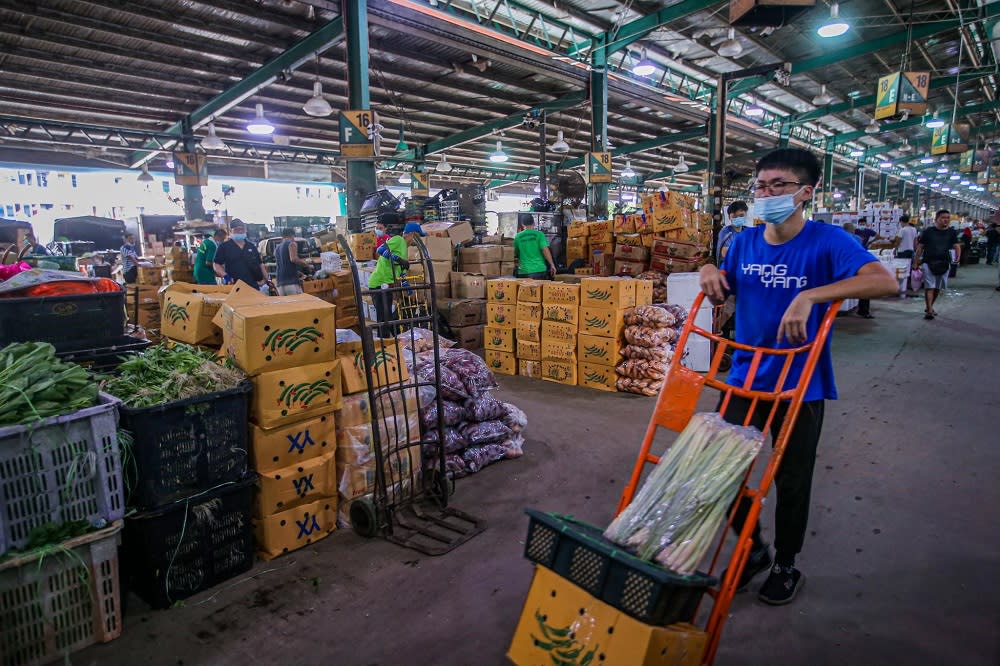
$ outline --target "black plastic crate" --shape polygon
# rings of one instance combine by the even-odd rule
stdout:
[[[692,621],[703,594],[718,582],[715,578],[699,573],[689,576],[681,576],[655,564],[635,557],[603,537],[603,530],[565,516],[526,509],[530,522],[525,548],[525,558],[550,569],[604,602],[647,624],[662,625]]]
[[[125,335],[125,296],[123,291],[93,294],[16,298],[0,298],[0,348],[14,342],[38,341],[51,343],[59,351],[94,348],[114,343]]]
[[[132,434],[134,465],[126,465],[130,504],[143,508],[154,508],[228,482],[235,482],[244,478],[248,471],[248,398],[253,384],[247,381],[236,388],[155,406],[138,408],[121,405],[121,427]]]
[[[110,344],[90,349],[82,349],[57,352],[57,356],[64,361],[76,363],[96,372],[107,372],[116,369],[123,361],[123,357],[140,353],[151,345],[150,341],[132,336],[123,336]]]
[[[166,608],[177,602],[250,570],[254,561],[254,538],[252,513],[255,478],[251,478],[187,498],[158,509],[126,517],[123,539],[123,564],[128,588],[154,608]]]

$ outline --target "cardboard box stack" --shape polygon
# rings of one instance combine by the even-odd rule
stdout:
[[[708,260],[711,244],[711,218],[695,211],[693,198],[672,191],[648,196],[643,199],[643,213],[651,225],[653,236],[649,248],[649,268],[653,271],[664,274],[695,271]]]
[[[200,285],[178,282],[165,287],[162,293],[163,304],[161,322],[159,326],[161,335],[175,341],[218,349],[223,343],[222,329],[213,321],[234,286]]]
[[[516,355],[519,375],[538,378],[542,378],[541,357],[542,295],[544,282],[533,280],[519,280],[515,316]]]
[[[176,282],[195,283],[191,254],[186,250],[179,247],[171,247],[166,250],[163,274],[163,283],[168,284]]]
[[[619,277],[592,277],[582,279],[580,287],[581,302],[578,353],[578,373],[580,385],[607,391],[616,391],[616,376],[615,367],[620,359],[625,314],[636,305],[636,285],[641,282],[643,294],[651,291],[651,283]]]
[[[155,341],[159,339],[159,331],[161,323],[161,308],[159,291],[160,287],[149,285],[137,284],[125,286],[126,304],[126,315],[130,324],[137,325],[145,329],[148,339]]]
[[[485,360],[488,367],[497,374],[518,375],[518,365],[516,353],[517,304],[520,280],[511,278],[488,280],[486,287],[487,291],[487,322],[484,332]]]
[[[249,285],[238,283],[223,303],[214,320],[223,331],[223,352],[253,379],[251,407],[251,450],[259,478],[255,512],[255,530],[259,555],[267,560],[320,540],[336,528],[337,490],[335,468],[334,411],[342,407],[341,359],[336,358],[335,306],[308,294],[284,297],[266,297]]]
[[[504,255],[504,245],[477,245],[469,247],[463,247],[459,250],[458,259],[459,270],[463,272],[481,274],[488,278],[502,276],[501,265]]]
[[[541,360],[542,378],[554,382],[571,385],[577,385],[577,354],[578,332],[580,320],[580,285],[560,282],[544,282],[542,289]]]
[[[455,340],[461,348],[472,350],[482,349],[484,345],[484,327],[486,319],[486,301],[482,299],[466,298],[451,298],[437,300],[437,308],[451,329],[451,338]],[[482,276],[474,276],[478,279]]]
[[[329,275],[332,282],[332,301],[336,306],[336,328],[359,330],[359,313],[356,300],[355,285],[352,270],[340,270]]]

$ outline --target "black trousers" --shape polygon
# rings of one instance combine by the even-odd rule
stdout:
[[[531,273],[521,274],[517,271],[515,271],[517,277],[526,279],[543,280],[550,280],[552,279],[551,275],[547,272]]]
[[[123,276],[126,284],[135,284],[137,277],[138,271],[137,266],[133,266],[124,272]]]
[[[380,337],[385,338],[394,337],[396,326],[388,324],[396,319],[393,314],[393,293],[384,290],[380,290],[372,294],[372,298],[376,313],[377,321],[383,325],[379,327],[379,333]]]
[[[857,314],[862,316],[866,316],[870,314],[870,299],[859,299],[857,310]]]
[[[812,480],[817,448],[822,429],[825,404],[823,400],[803,402],[793,430],[786,446],[782,461],[775,478],[777,498],[775,513],[775,538],[776,562],[785,566],[794,565],[794,558],[802,549],[808,521]],[[751,405],[750,400],[733,395],[723,417],[727,422],[742,425]],[[771,427],[772,442],[777,437],[786,415],[788,403],[783,401],[779,406]],[[756,410],[751,424],[759,428],[763,427],[773,403],[760,402]],[[744,500],[737,509],[733,524],[734,531],[740,532],[744,524],[750,507],[750,500]],[[758,522],[753,531],[754,550],[761,548],[764,544]]]

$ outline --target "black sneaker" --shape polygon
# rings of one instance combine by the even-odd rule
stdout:
[[[784,605],[790,603],[795,597],[797,592],[805,582],[805,578],[800,571],[792,566],[784,566],[775,564],[765,582],[762,586],[758,596],[761,601],[770,605]]]
[[[771,567],[772,561],[766,546],[758,550],[751,550],[741,576],[737,584],[736,592],[743,592],[747,590],[753,578],[761,572]],[[725,576],[725,572],[723,572],[723,579]]]

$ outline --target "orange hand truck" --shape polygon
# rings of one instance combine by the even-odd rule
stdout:
[[[713,599],[713,606],[705,629],[708,641],[702,663],[709,666],[714,662],[723,626],[740,577],[751,549],[751,534],[760,514],[762,503],[768,492],[777,472],[819,357],[828,338],[841,301],[831,303],[812,342],[796,348],[782,349],[760,348],[737,343],[695,325],[695,318],[706,296],[701,292],[696,298],[678,341],[667,379],[659,395],[630,479],[621,497],[616,514],[620,513],[633,501],[645,464],[658,464],[659,457],[649,453],[659,427],[680,433],[694,414],[703,389],[707,387],[719,390],[722,396],[718,411],[724,414],[733,395],[752,401],[742,425],[750,425],[758,407],[771,407],[762,430],[766,435],[781,403],[788,402],[787,412],[760,481],[756,488],[748,485],[754,464],[749,468],[726,525],[727,535],[740,504],[749,502],[749,509],[719,588],[708,592]],[[714,347],[709,371],[703,375],[681,365],[684,349],[691,334],[708,338]],[[718,375],[726,370],[720,368],[730,349],[746,351],[753,355],[743,386],[730,386]],[[765,357],[784,358],[783,366],[773,392],[752,390],[754,379]],[[784,388],[793,360],[803,355],[805,362],[797,386]],[[724,535],[716,547],[709,571],[710,576],[716,569],[726,540]]]

